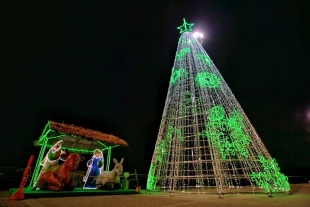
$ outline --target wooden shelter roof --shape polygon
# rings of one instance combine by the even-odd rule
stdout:
[[[92,150],[100,147],[100,142],[106,145],[117,145],[125,147],[129,146],[127,142],[115,136],[110,134],[106,134],[99,131],[88,129],[81,127],[62,123],[54,122],[56,121],[49,120],[49,128],[55,132],[50,135],[51,136],[57,136],[59,132],[59,134],[66,134],[62,136],[61,136],[57,139],[53,139],[53,143],[54,142],[61,139],[64,141],[64,146],[72,148],[81,149]]]

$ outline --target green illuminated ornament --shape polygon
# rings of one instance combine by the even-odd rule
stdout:
[[[184,48],[180,50],[177,54],[177,56],[178,60],[179,60],[188,53],[190,52],[190,49],[188,48]]]
[[[209,110],[208,118],[209,122],[206,126],[206,130],[204,130],[199,134],[204,138],[209,138],[214,146],[218,148],[221,155],[221,158],[225,159],[228,157],[238,156],[240,158],[245,158],[249,157],[248,149],[250,142],[249,138],[244,132],[244,126],[242,118],[242,115],[235,110],[229,114],[227,118],[225,116],[225,112],[222,106],[215,106]]]
[[[191,32],[191,25],[187,24],[184,19],[184,24],[180,27],[181,35],[178,44],[161,122],[148,175],[147,190],[160,189],[165,192],[172,192],[179,191],[183,193],[191,193],[195,191],[200,194],[208,191],[205,189],[215,189],[217,194],[247,192],[262,191],[261,187],[268,192],[290,190],[286,177],[281,174],[276,162],[272,158],[229,87],[204,49]],[[243,188],[244,184],[251,188]]]
[[[155,168],[155,166],[156,165],[152,164],[149,170],[148,177],[147,185],[147,189],[149,189],[153,187],[156,181],[156,177],[152,175]]]
[[[198,73],[195,78],[196,84],[201,87],[218,88],[220,83],[220,80],[214,74],[206,72],[200,72],[202,73]]]
[[[161,143],[157,149],[158,153],[157,157],[157,161],[161,162],[162,160],[162,156],[164,155],[165,151],[165,144],[163,139],[161,142]]]
[[[180,34],[184,33],[185,32],[190,31],[188,32],[192,31],[192,26],[194,26],[194,23],[189,23],[191,24],[186,23],[186,21],[184,17],[183,20],[183,25],[176,28],[180,30]]]
[[[182,68],[176,69],[173,68],[172,71],[171,80],[170,78],[170,83],[173,84],[180,78],[183,76],[184,77],[186,77],[188,74],[188,72]]]
[[[208,55],[203,55],[199,53],[196,55],[196,59],[197,59],[201,61],[205,64],[209,66],[210,68],[211,64],[211,61]]]
[[[262,165],[264,169],[264,171],[258,173],[254,172],[250,174],[251,179],[260,187],[264,189],[265,189],[266,192],[273,192],[281,190],[285,191],[289,191],[290,189],[290,185],[286,176],[281,173],[280,174],[280,169],[278,166],[278,164],[274,158],[266,159],[262,156],[257,156],[259,157],[259,161]]]
[[[179,39],[178,43],[180,44],[182,41],[182,35]]]
[[[184,142],[184,136],[183,138],[181,130],[173,127],[174,126],[169,126],[168,129],[167,135],[167,139],[170,143],[174,134],[181,142]]]
[[[224,107],[219,106],[215,106],[210,109],[209,110],[209,114],[208,118],[210,121],[211,122],[218,122],[222,121],[225,117],[225,112],[223,108]]]

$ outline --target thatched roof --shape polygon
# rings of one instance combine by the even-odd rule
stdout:
[[[129,146],[127,142],[115,136],[110,134],[106,134],[99,131],[88,129],[81,127],[62,123],[58,123],[50,120],[49,123],[49,128],[55,132],[49,135],[55,137],[61,134],[64,136],[59,137],[59,139],[53,139],[53,143],[61,139],[64,141],[64,146],[67,147],[78,149],[93,150],[97,148],[103,147],[99,142],[100,142],[108,146],[115,145],[126,147]]]

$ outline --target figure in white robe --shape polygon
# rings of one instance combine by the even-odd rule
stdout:
[[[61,147],[63,143],[63,140],[60,140],[51,147],[42,161],[41,164],[42,167],[36,181],[33,186],[34,190],[37,186],[37,182],[41,175],[49,169],[54,166],[58,166],[58,160],[60,156],[62,151],[61,152]]]

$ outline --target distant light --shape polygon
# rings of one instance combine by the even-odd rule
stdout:
[[[199,32],[194,32],[193,35],[202,45],[203,39],[203,34]]]
[[[306,121],[309,122],[310,122],[310,108],[309,108],[306,113]]]
[[[199,32],[196,32],[192,35],[196,38],[203,38],[203,34]]]

